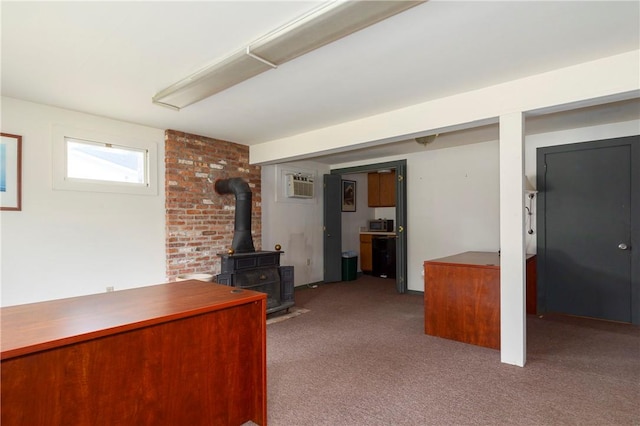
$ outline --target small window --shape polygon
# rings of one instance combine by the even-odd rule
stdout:
[[[105,134],[83,129],[53,125],[53,189],[149,195],[158,195],[157,173],[157,144],[146,140],[133,140],[129,138],[111,134]]]
[[[66,146],[66,162],[67,178],[126,183],[137,185],[148,185],[147,172],[147,150],[137,149],[69,138],[65,138]]]

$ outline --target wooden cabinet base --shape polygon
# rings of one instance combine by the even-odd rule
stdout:
[[[431,335],[500,350],[500,260],[497,253],[477,252],[467,252],[445,258],[424,262],[425,282],[424,300],[425,312],[425,333]],[[535,291],[535,256],[529,255],[527,259],[527,299],[531,298]],[[527,312],[535,309],[535,301],[527,303]]]
[[[180,309],[149,309],[150,315],[137,324],[126,321],[114,329],[102,328],[110,319],[127,317],[128,313],[118,309],[118,301],[106,294],[86,297],[84,303],[71,303],[66,315],[57,319],[68,327],[86,328],[87,322],[93,321],[94,331],[83,335],[67,336],[68,344],[59,345],[60,340],[33,342],[32,348],[50,345],[50,349],[34,350],[15,347],[3,352],[2,369],[2,425],[240,425],[250,420],[258,424],[266,425],[265,299],[263,294],[245,291],[245,300],[231,293],[230,287],[188,281],[152,287],[172,287],[129,291],[133,304],[126,301],[127,309],[137,303],[141,312],[150,305],[160,305],[164,296],[174,296],[164,303],[168,306],[182,297]],[[18,312],[19,307],[3,308],[3,338],[8,325],[13,325],[30,310]],[[59,301],[30,305],[32,314],[47,314],[62,307]],[[213,294],[218,303],[205,303],[197,307],[191,302],[208,298]],[[28,353],[17,356],[11,354],[21,351]],[[100,309],[106,312],[101,318]]]
[[[363,273],[367,274],[371,274],[373,266],[372,259],[372,234],[360,234],[360,267]]]
[[[425,330],[427,334],[472,344],[496,349],[500,349],[500,293],[499,280],[500,272],[497,267],[486,267],[482,268],[466,265],[425,265],[425,280],[427,288],[425,295]]]

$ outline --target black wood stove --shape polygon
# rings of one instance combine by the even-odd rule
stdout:
[[[221,261],[221,272],[216,278],[218,283],[267,293],[267,314],[289,308],[294,305],[294,283],[293,266],[280,266],[280,257],[281,251],[258,251],[252,253],[230,254],[219,254]]]
[[[293,266],[280,266],[280,255],[283,251],[256,251],[254,247],[251,232],[251,192],[247,183],[241,177],[215,181],[215,189],[218,194],[234,194],[236,199],[234,234],[231,251],[218,254],[221,259],[221,273],[216,276],[217,283],[267,293],[267,314],[287,309],[294,305],[294,275]]]

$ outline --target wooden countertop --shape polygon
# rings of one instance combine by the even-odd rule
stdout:
[[[164,322],[222,309],[266,298],[266,294],[195,280],[190,280],[125,290],[29,304],[4,307],[0,309],[2,338],[1,343],[1,359],[6,359],[126,331],[140,328]]]
[[[480,267],[495,268],[500,268],[500,255],[496,252],[484,252],[471,251],[441,258],[426,261],[423,263],[428,264],[455,265],[457,264]],[[525,259],[529,259],[536,254],[527,254]]]

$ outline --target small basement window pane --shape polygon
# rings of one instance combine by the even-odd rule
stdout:
[[[147,151],[143,149],[138,149],[75,139],[65,138],[67,158],[67,178],[139,184],[147,185]]]

